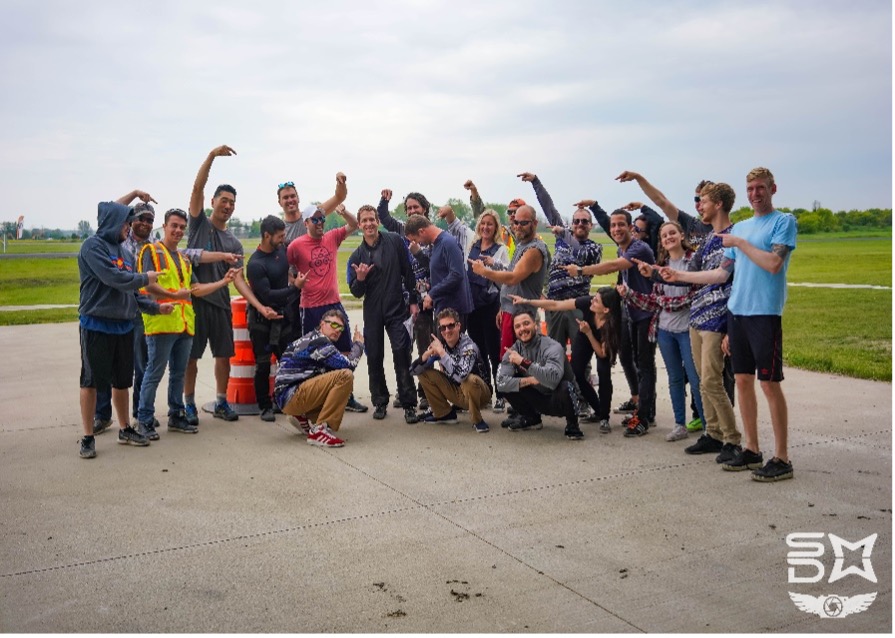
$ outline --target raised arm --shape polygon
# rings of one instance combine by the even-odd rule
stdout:
[[[548,221],[551,226],[561,226],[565,227],[565,223],[555,206],[551,197],[535,173],[524,172],[517,175],[522,181],[531,183],[539,203]]]
[[[350,234],[358,228],[358,224],[356,216],[349,211],[347,209],[343,204],[339,204],[336,209],[336,211],[345,221],[347,234]]]
[[[327,214],[337,210],[338,206],[342,204],[347,197],[347,177],[342,173],[340,172],[336,174],[336,186],[334,195],[320,206]]]
[[[394,219],[391,215],[388,205],[392,196],[392,189],[383,189],[381,192],[381,198],[377,210],[381,224],[389,231],[397,233],[402,237],[404,236],[404,224],[398,220]]]
[[[621,182],[636,181],[645,195],[661,209],[671,221],[678,221],[678,207],[668,200],[663,193],[649,182],[640,174],[632,171],[624,171],[615,179]]]
[[[596,200],[583,199],[576,203],[576,207],[581,208],[588,208],[592,213],[595,220],[609,237],[611,238],[610,227],[610,216],[599,204]]]
[[[464,184],[464,188],[470,191],[470,204],[472,209],[473,215],[476,219],[484,212],[484,205],[476,186],[472,180],[467,180]]]
[[[204,214],[204,190],[207,183],[212,163],[216,157],[236,155],[236,151],[226,145],[222,145],[210,151],[200,168],[194,182],[190,200],[189,211],[191,217],[197,217],[201,214]]]
[[[159,203],[146,192],[141,190],[136,189],[114,201],[123,205],[128,206],[136,198],[138,198],[145,203],[153,202],[154,203]]]

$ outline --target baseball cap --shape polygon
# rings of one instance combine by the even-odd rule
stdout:
[[[322,208],[316,205],[309,205],[303,209],[302,214],[302,219],[306,220],[311,218],[318,210],[323,212]]]
[[[142,215],[147,215],[151,216],[154,221],[155,216],[155,212],[154,207],[149,203],[145,202],[141,202],[132,208],[132,215],[134,218],[138,217]]]

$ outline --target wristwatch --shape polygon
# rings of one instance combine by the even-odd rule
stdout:
[[[578,276],[583,276],[583,268],[582,266],[578,266]]]

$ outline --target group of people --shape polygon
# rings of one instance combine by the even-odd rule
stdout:
[[[401,408],[406,423],[457,423],[459,411],[468,411],[474,432],[489,432],[483,411],[510,412],[500,425],[514,432],[543,428],[542,415],[564,418],[566,438],[582,440],[581,419],[597,424],[599,433],[611,432],[612,366],[620,361],[631,395],[619,406],[626,438],[643,437],[656,423],[656,343],[666,364],[674,422],[665,439],[674,442],[701,433],[687,454],[712,454],[725,471],[751,470],[756,481],[778,481],[794,475],[787,451],[787,408],[782,389],[782,311],[786,296],[786,269],[797,239],[795,218],[774,209],[775,177],[764,167],[749,172],[745,184],[754,217],[733,225],[729,217],[736,197],[730,185],[702,180],[695,189],[695,216],[679,209],[641,175],[627,170],[616,178],[621,182],[634,181],[665,216],[637,201],[608,213],[594,200],[579,200],[568,226],[536,174],[524,173],[547,220],[553,250],[539,233],[535,209],[519,197],[508,204],[506,227],[495,210],[486,209],[473,181],[465,182],[476,221],[472,230],[446,205],[434,212],[425,195],[412,191],[403,200],[406,222],[394,218],[389,209],[393,191],[383,188],[378,206],[362,205],[354,215],[344,207],[348,181],[338,172],[333,197],[303,210],[293,181],[276,187],[283,218],[271,215],[261,221],[261,242],[242,272],[243,248],[226,226],[237,201],[233,186],[217,186],[206,217],[204,193],[214,159],[236,154],[225,145],[210,152],[198,171],[187,212],[175,208],[165,212],[162,240],[150,242],[155,200],[142,190],[99,205],[98,231],[81,248],[81,457],[95,457],[95,436],[110,428],[112,405],[119,422],[118,443],[144,446],[159,437],[154,398],[165,368],[169,370],[168,431],[196,434],[200,422],[195,400],[197,361],[211,345],[217,394],[212,416],[230,421],[240,418],[225,398],[234,343],[228,286],[231,282],[246,300],[248,329],[256,361],[254,386],[262,421],[274,421],[280,412],[315,446],[340,447],[346,442],[337,435],[345,412],[369,410],[353,397],[354,371],[365,352],[374,420],[386,419],[389,407]],[[337,253],[344,239],[359,227],[363,240],[349,258],[345,276],[352,295],[363,300],[363,328],[352,331],[339,295]],[[756,373],[770,409],[775,441],[774,457],[765,462],[758,443]],[[615,259],[603,259],[603,246],[590,238],[596,221],[618,246]],[[390,344],[397,388],[393,405],[385,374],[385,334]],[[593,276],[617,273],[617,284],[590,291]],[[346,224],[325,232],[326,216],[336,212]],[[134,385],[133,425],[128,417],[128,389]],[[268,384],[272,357],[278,365],[273,392]],[[690,385],[692,419],[687,419],[686,384]],[[744,439],[733,412],[734,398],[739,406]],[[546,330],[542,331],[539,310],[545,310]],[[187,249],[177,249],[186,232]]]

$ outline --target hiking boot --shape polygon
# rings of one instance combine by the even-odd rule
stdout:
[[[186,419],[189,424],[195,426],[199,426],[199,418],[197,408],[195,404],[191,403],[185,403],[184,410]]]
[[[360,413],[364,413],[368,411],[369,407],[360,403],[356,400],[352,394],[349,399],[346,405],[345,410],[349,412]]]
[[[118,444],[128,444],[141,447],[150,445],[149,440],[144,436],[136,431],[130,425],[122,429],[119,429],[118,436]]]
[[[505,398],[498,398],[494,403],[492,410],[495,413],[503,413],[506,408],[506,402]]]
[[[382,420],[386,418],[387,412],[387,405],[379,405],[375,407],[373,415],[373,419],[378,420]],[[399,403],[398,407],[401,407]]]
[[[413,424],[418,423],[420,419],[414,407],[408,407],[404,409],[404,419],[407,424]]]
[[[630,438],[643,436],[648,433],[649,429],[647,424],[641,422],[635,413],[629,420],[624,433],[624,436]]]
[[[571,440],[582,440],[585,436],[578,426],[567,425],[564,433],[565,437]]]
[[[275,422],[276,419],[273,407],[269,407],[262,410],[260,414],[260,420],[267,422]]]
[[[235,421],[239,419],[239,416],[233,409],[226,400],[224,401],[218,402],[214,405],[213,418],[219,418],[229,422]]]
[[[138,423],[138,429],[139,433],[147,439],[151,441],[159,440],[159,435],[156,430],[157,421],[154,418],[153,421],[149,423]]]
[[[189,423],[184,413],[170,414],[169,417],[167,427],[169,432],[176,432],[192,434],[198,433],[198,427]]]
[[[701,419],[697,417],[692,420],[686,424],[686,428],[688,432],[695,432],[704,430],[704,425]]]
[[[530,419],[519,414],[508,426],[508,428],[511,432],[515,432],[527,430],[539,430],[543,428],[543,424],[540,418],[534,419]]]
[[[306,436],[310,434],[311,428],[311,424],[307,417],[303,415],[290,415],[287,420],[293,427],[301,432]]]
[[[79,441],[80,445],[79,456],[84,459],[95,458],[96,456],[95,441],[94,436],[83,436]]]
[[[601,419],[598,424],[598,429],[600,433],[606,434],[611,432],[611,428],[610,423],[608,419]]]
[[[793,478],[793,468],[791,462],[785,462],[775,456],[763,467],[753,470],[751,479],[762,482],[774,482]]]
[[[685,453],[694,455],[701,454],[720,453],[723,448],[723,443],[707,434],[704,434],[699,438],[695,444],[684,449]]]
[[[312,428],[307,439],[308,444],[320,447],[333,448],[344,446],[344,441],[336,436],[326,423],[321,423]]]
[[[472,426],[476,433],[487,433],[490,429],[488,424],[483,420],[482,420]]]
[[[103,419],[95,418],[93,424],[93,436],[96,436],[106,431],[111,427],[112,423],[112,419]],[[86,458],[94,458],[92,457],[83,457]]]
[[[676,425],[671,432],[666,435],[665,440],[669,442],[673,442],[681,440],[688,437],[689,435],[686,427],[682,425]]]
[[[731,461],[736,457],[736,455],[742,451],[742,447],[731,443],[725,443],[720,453],[715,459],[716,463],[721,464]]]
[[[743,447],[734,458],[726,462],[721,465],[722,469],[729,471],[743,471],[749,469],[757,469],[762,467],[763,461],[763,456],[760,452],[756,453]]]
[[[422,416],[421,420],[426,423],[456,424],[458,421],[456,410],[453,407],[449,413],[442,417],[435,417],[431,411]]]
[[[631,400],[627,400],[614,409],[614,414],[631,414],[635,413],[638,407],[637,403]]]

